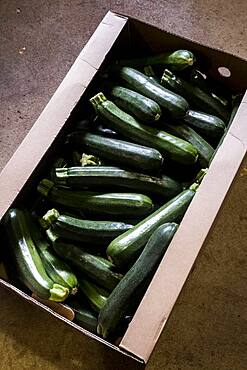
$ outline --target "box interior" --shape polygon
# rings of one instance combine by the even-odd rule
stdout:
[[[47,210],[50,205],[45,201],[41,203],[36,190],[37,185],[40,180],[45,177],[47,171],[58,157],[64,156],[65,149],[64,144],[65,135],[72,131],[76,124],[87,117],[93,115],[93,110],[88,102],[89,98],[99,91],[100,81],[99,76],[115,58],[116,59],[139,56],[151,53],[155,54],[164,51],[174,49],[188,49],[195,53],[202,62],[203,70],[220,84],[234,93],[243,92],[247,85],[246,62],[241,59],[195,43],[189,40],[173,35],[134,19],[128,19],[119,36],[111,49],[107,54],[104,61],[93,79],[89,84],[85,91],[82,88],[82,94],[80,99],[65,122],[58,135],[56,136],[51,145],[44,154],[42,159],[28,179],[11,206],[15,207],[24,206],[31,210],[34,204],[41,204],[40,211]],[[229,69],[231,73],[230,77],[223,77],[218,71],[218,67],[225,67]],[[3,264],[1,262],[1,254],[0,257],[0,275],[4,280],[8,280]],[[70,322],[70,324],[87,335],[94,336],[76,325]],[[29,293],[26,289],[20,286],[18,282],[14,281],[14,285],[26,293]],[[124,350],[129,351],[128,346],[123,346]],[[117,349],[117,347],[111,344],[113,348]],[[111,13],[113,18],[117,16]],[[214,160],[211,166],[214,167]],[[3,252],[3,247],[0,253]]]

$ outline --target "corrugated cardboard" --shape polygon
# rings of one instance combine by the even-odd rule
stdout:
[[[19,195],[25,194],[25,190],[30,181],[34,181],[40,166],[51,152],[54,142],[69,120],[74,108],[82,97],[98,70],[111,53],[122,53],[123,46],[130,48],[151,50],[155,52],[179,48],[191,49],[201,56],[206,56],[210,63],[206,62],[209,74],[221,81],[227,87],[235,91],[243,90],[247,85],[247,62],[228,54],[204,46],[178,36],[167,33],[144,23],[121,15],[108,12],[87,44],[78,57],[63,81],[29,133],[6,166],[0,175],[0,187],[2,194],[0,201],[0,219]],[[16,294],[41,308],[90,337],[101,342],[110,347],[139,361],[147,362],[160,334],[164,327],[195,261],[212,226],[246,151],[247,141],[246,121],[247,113],[247,95],[245,95],[237,114],[222,145],[218,151],[205,177],[163,259],[136,313],[119,345],[114,345],[83,329],[72,322],[73,316],[66,308],[62,310],[58,303],[48,308],[47,303],[30,296],[11,285],[0,269],[0,284],[11,290]],[[228,78],[220,76],[217,69],[222,66],[227,67],[232,75]]]

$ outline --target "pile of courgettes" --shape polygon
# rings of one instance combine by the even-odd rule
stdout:
[[[74,309],[76,322],[84,328],[111,340],[118,335],[122,335],[142,298],[188,207],[226,131],[236,112],[232,102],[239,104],[240,98],[233,100],[230,93],[220,89],[216,83],[202,74],[192,52],[184,50],[139,59],[119,60],[109,70],[113,80],[108,85],[105,80],[101,90],[92,95],[88,104],[95,113],[82,122],[75,122],[64,143],[66,155],[55,160],[46,177],[40,180],[37,187],[38,202],[30,209],[24,205],[9,209],[3,220],[6,244],[6,263],[15,279],[41,298],[64,302]]]

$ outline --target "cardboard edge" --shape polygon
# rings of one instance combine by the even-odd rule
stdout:
[[[146,364],[167,321],[187,279],[224,200],[245,155],[247,150],[247,133],[246,129],[247,103],[243,101],[235,118],[232,127],[226,136],[222,144],[214,158],[207,174],[201,184],[184,217],[175,235],[152,280],[120,344],[120,348],[134,353],[145,360]],[[232,130],[240,132],[245,131],[245,139],[232,134]],[[201,204],[204,204],[203,213],[201,211]],[[224,167],[224,174],[221,172]],[[138,336],[134,335],[138,331]],[[193,233],[196,228],[197,232]]]

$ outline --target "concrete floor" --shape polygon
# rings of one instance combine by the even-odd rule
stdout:
[[[22,0],[1,0],[0,5],[0,88],[1,101],[0,110],[0,169],[4,166],[33,124],[49,100],[81,49],[95,29],[97,25],[109,9],[136,17],[156,25],[166,30],[176,32],[192,39],[243,57],[247,59],[247,0],[240,0],[233,2],[229,0],[211,0],[159,1],[155,0],[107,1]],[[247,303],[246,280],[247,273],[246,258],[247,221],[246,210],[246,174],[247,160],[245,160],[203,251],[199,257],[195,268],[178,301],[165,330],[161,336],[149,363],[146,369],[187,370],[209,369],[216,370],[245,370],[247,365]],[[136,368],[132,362],[118,358],[115,354],[96,343],[88,343],[84,337],[1,289],[0,294],[0,369],[80,369],[95,370]]]

